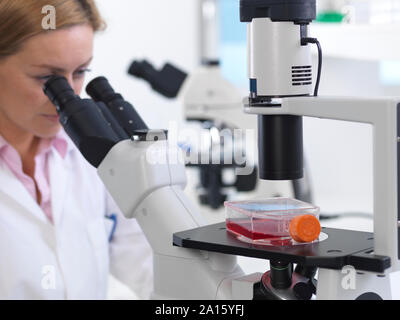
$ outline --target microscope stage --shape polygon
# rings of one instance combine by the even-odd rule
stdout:
[[[390,257],[373,255],[373,233],[327,228],[322,228],[321,232],[328,236],[325,240],[311,243],[283,246],[260,245],[242,241],[237,238],[237,236],[227,231],[225,222],[216,224],[210,225],[194,229],[176,233],[173,236],[173,244],[180,247],[251,257],[264,259],[281,261],[330,269],[340,269],[347,265],[352,265],[358,270],[382,273],[390,267]]]

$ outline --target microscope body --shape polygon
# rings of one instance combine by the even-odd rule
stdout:
[[[229,281],[244,274],[236,262],[237,257],[203,251],[180,248],[172,245],[172,235],[176,232],[203,226],[207,223],[196,206],[188,199],[184,192],[184,188],[186,184],[185,167],[180,156],[180,151],[175,147],[168,146],[168,141],[159,139],[158,141],[122,141],[111,150],[98,168],[99,175],[121,210],[127,218],[135,218],[138,222],[153,250],[154,264],[154,284],[153,299],[233,299]]]
[[[258,115],[286,115],[303,116],[370,124],[373,128],[373,165],[374,219],[374,247],[373,254],[391,257],[391,268],[383,274],[377,274],[361,272],[355,273],[357,286],[350,289],[343,284],[344,274],[341,270],[331,270],[320,268],[318,272],[318,281],[317,298],[324,299],[354,299],[366,292],[367,288],[372,292],[376,293],[384,299],[391,299],[391,292],[390,273],[399,271],[400,245],[400,235],[398,222],[400,218],[400,213],[398,201],[398,184],[400,180],[400,160],[398,156],[400,125],[400,99],[382,98],[373,99],[369,98],[329,97],[284,98],[280,106],[253,107],[248,103],[245,108],[247,113]]]
[[[100,177],[123,214],[128,218],[136,218],[153,251],[154,271],[154,285],[152,297],[156,299],[232,299],[231,283],[234,278],[242,276],[243,272],[236,262],[236,256],[229,256],[218,253],[179,248],[173,245],[172,237],[175,232],[204,226],[205,222],[195,205],[188,199],[183,190],[186,185],[186,172],[179,147],[169,145],[166,130],[149,130],[132,105],[125,101],[121,95],[115,92],[104,77],[95,78],[87,87],[87,91],[92,100],[77,97],[65,77],[53,76],[46,83],[44,87],[45,93],[56,107],[61,122],[65,130],[87,161],[97,168]]]
[[[245,112],[258,116],[258,141],[260,173],[260,179],[273,180],[298,179],[303,176],[303,135],[302,120],[303,116],[367,123],[374,127],[374,249],[371,254],[390,257],[391,268],[381,275],[355,271],[357,286],[350,289],[343,284],[343,270],[336,270],[320,267],[318,273],[317,299],[356,299],[367,293],[372,293],[381,298],[391,299],[390,273],[398,271],[400,254],[399,247],[399,225],[400,215],[398,207],[398,162],[399,110],[398,105],[399,101],[390,99],[328,98],[317,97],[321,72],[322,60],[321,47],[317,39],[308,37],[308,26],[316,16],[316,0],[284,0],[280,1],[262,0],[240,0],[241,21],[247,23],[248,54],[248,75],[250,83],[250,91],[249,98],[245,100]],[[313,93],[313,67],[311,61],[310,43],[317,45],[319,56],[318,72]]]
[[[160,136],[156,142],[150,132],[145,139],[135,141],[125,140],[114,146],[103,160],[98,169],[99,175],[126,217],[136,218],[154,251],[154,272],[155,276],[154,299],[253,299],[258,297],[255,289],[263,282],[269,290],[267,297],[277,299],[298,299],[294,289],[297,284],[307,284],[310,279],[295,272],[291,275],[293,282],[289,288],[277,289],[271,286],[270,272],[245,275],[237,264],[235,256],[206,250],[196,250],[172,246],[171,235],[186,230],[194,230],[208,225],[197,208],[187,197],[183,191],[186,183],[185,170],[178,148],[169,145],[167,140]],[[389,256],[393,266],[383,272],[373,272],[354,269],[354,288],[346,285],[346,269],[319,268],[316,289],[316,299],[357,299],[370,298],[391,299],[392,284],[390,278],[391,273],[398,271],[398,220],[397,195],[398,168],[397,153],[398,120],[400,113],[399,101],[385,98],[379,99],[343,98],[337,97],[283,98],[281,106],[256,108],[246,105],[246,113],[253,115],[285,115],[306,116],[366,123],[374,126],[374,145],[376,151],[374,155],[374,252],[369,254]]]

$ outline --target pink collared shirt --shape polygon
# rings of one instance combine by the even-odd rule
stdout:
[[[58,152],[63,159],[65,159],[68,148],[68,143],[64,131],[62,129],[54,138],[48,139],[41,139],[35,159],[35,171],[34,175],[37,187],[41,194],[41,201],[39,204],[43,211],[52,224],[53,220],[51,202],[51,192],[49,174],[49,155],[53,148]],[[33,198],[38,202],[38,195],[36,189],[34,180],[23,172],[23,167],[21,158],[17,151],[0,135],[0,161],[5,163],[18,180],[23,184]]]

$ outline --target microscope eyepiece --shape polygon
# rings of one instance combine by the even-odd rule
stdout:
[[[44,93],[47,95],[53,104],[60,108],[68,101],[77,98],[74,91],[69,84],[66,78],[61,76],[52,76],[45,84],[43,88]]]
[[[169,63],[166,63],[161,70],[156,70],[154,66],[145,60],[140,61],[136,60],[129,66],[128,74],[140,79],[147,81],[155,91],[159,93],[168,98],[175,98],[178,96],[179,92],[182,87],[184,82],[188,75],[183,71],[173,65]]]
[[[116,98],[122,98],[121,95],[116,93],[109,83],[109,81],[104,77],[98,77],[93,80],[87,85],[86,90],[87,94],[95,101],[101,101],[107,104],[110,101]]]
[[[133,61],[128,70],[128,74],[129,74],[138,78],[142,78],[147,80],[149,74],[155,73],[157,72],[152,64],[145,60],[140,61],[134,60],[136,61]]]
[[[118,132],[118,126],[113,126],[109,119],[102,112],[102,105],[99,105],[90,99],[82,99],[76,94],[69,84],[66,78],[59,76],[53,76],[44,85],[43,90],[50,100],[56,107],[60,117],[60,121],[65,131],[81,152],[82,154],[93,166],[98,167],[108,153],[114,145],[128,137],[120,134],[122,127]]]
[[[149,129],[145,123],[132,105],[123,98],[121,94],[115,92],[113,88],[105,77],[98,77],[91,81],[86,87],[86,91],[93,100],[97,102],[103,102],[118,122],[120,126],[130,137],[134,136],[136,130]]]

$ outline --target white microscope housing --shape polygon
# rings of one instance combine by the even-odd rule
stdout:
[[[301,26],[297,25],[292,22],[274,22],[269,18],[255,18],[247,25],[248,53],[248,76],[250,80],[250,93],[254,98],[258,96],[263,97],[272,97],[299,96],[310,95],[313,89],[312,72],[312,62],[310,46],[306,45],[300,45],[300,30],[307,31],[307,25]]]

